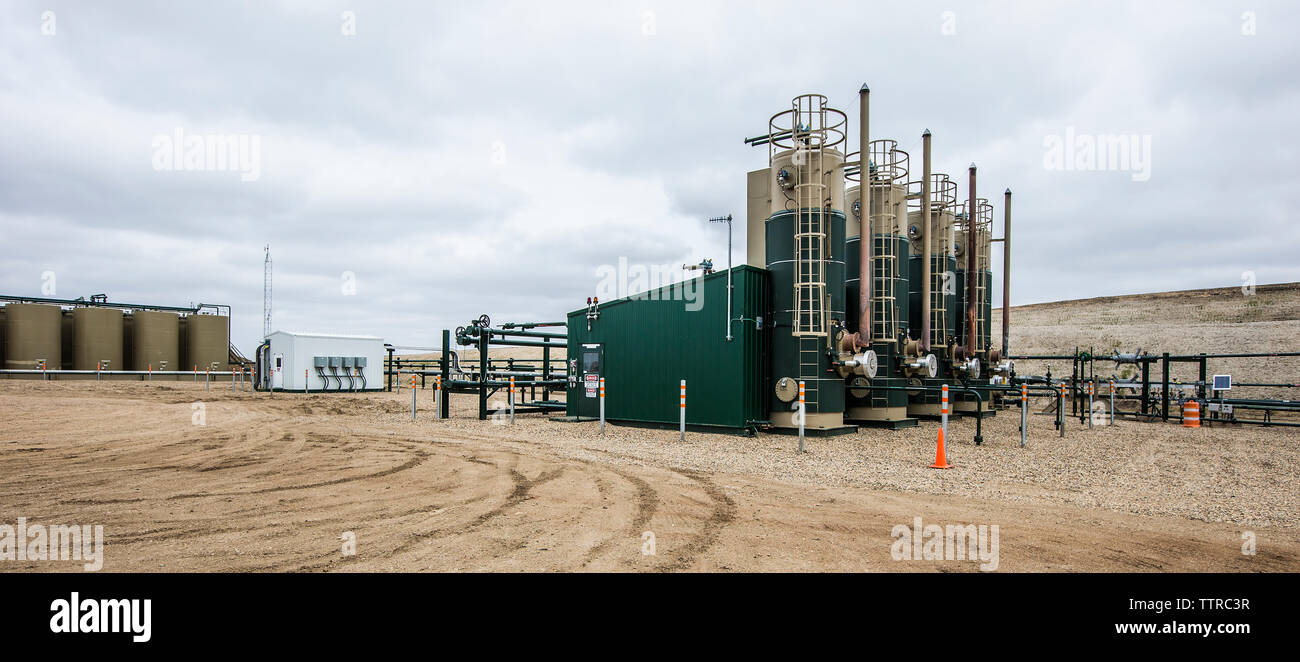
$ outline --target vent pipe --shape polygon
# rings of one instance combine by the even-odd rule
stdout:
[[[1002,300],[1001,354],[1003,358],[1009,356],[1009,288],[1011,264],[1011,191],[1008,187],[1004,194],[1004,221],[1003,244],[1003,277]]]
[[[873,331],[873,303],[874,273],[872,269],[874,247],[870,221],[871,199],[870,144],[869,133],[869,89],[865,82],[859,90],[860,102],[860,225],[859,286],[859,309],[857,343],[859,348],[870,348]]]
[[[976,166],[973,162],[969,168],[969,200],[967,210],[967,256],[966,276],[967,320],[966,349],[969,357],[974,355],[977,350],[978,330],[976,326],[977,312],[977,292],[976,281],[980,276],[977,272],[976,250],[978,245],[977,236],[977,221],[978,215],[976,184]]]
[[[922,264],[921,329],[920,348],[922,353],[928,352],[931,347],[932,269],[932,256],[931,239],[932,235],[931,208],[931,133],[927,128],[923,134],[923,174],[921,188],[921,218]]]

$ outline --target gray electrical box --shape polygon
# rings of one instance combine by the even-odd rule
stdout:
[[[313,358],[314,363],[314,367],[323,368],[328,366],[328,358],[326,357],[317,356]]]
[[[366,357],[362,356],[354,357],[354,365],[359,368],[363,368],[367,366]]]
[[[341,357],[335,356],[331,356],[329,359],[329,367],[333,368],[337,368],[342,367],[342,361]]]
[[[342,367],[347,368],[352,368],[354,365],[354,357],[341,357]]]

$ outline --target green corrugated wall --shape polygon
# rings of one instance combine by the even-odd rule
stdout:
[[[733,341],[726,341],[727,275],[722,271],[695,279],[695,303],[686,300],[680,285],[659,288],[641,296],[600,303],[599,317],[587,331],[586,308],[568,314],[568,357],[578,358],[583,344],[603,344],[607,420],[677,426],[679,419],[679,382],[687,379],[687,425],[743,429],[767,418],[764,408],[766,337],[769,323],[766,298],[768,273],[764,270],[745,265],[733,268]],[[578,400],[586,396],[582,383],[567,392],[567,414],[576,417]],[[763,317],[763,328],[759,330],[756,319]]]

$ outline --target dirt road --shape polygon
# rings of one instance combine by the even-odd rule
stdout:
[[[106,571],[979,571],[972,561],[895,561],[891,556],[892,528],[913,523],[999,525],[998,571],[1300,571],[1300,532],[1292,525],[1295,487],[1281,497],[1283,513],[1264,525],[1179,516],[1175,507],[1089,505],[1088,489],[1027,478],[1022,485],[993,475],[999,465],[978,457],[982,449],[956,447],[959,468],[945,473],[935,489],[901,490],[870,487],[896,480],[891,465],[852,467],[842,449],[925,452],[924,429],[903,437],[877,431],[814,444],[806,467],[788,451],[789,437],[692,436],[694,459],[685,459],[675,433],[614,427],[608,439],[597,437],[594,425],[552,423],[534,414],[513,428],[472,420],[467,397],[455,421],[435,422],[424,398],[420,422],[409,421],[409,393],[315,396],[238,393],[189,385],[0,382],[0,525],[22,518],[44,524],[103,524]],[[80,571],[80,563],[0,561],[0,571]],[[746,469],[745,461],[771,453],[792,465],[785,473]],[[820,471],[818,462],[867,477],[865,486]],[[742,458],[737,465],[709,463],[710,448]],[[1183,491],[1221,493],[1223,484],[1201,480]],[[1236,520],[1258,519],[1251,492],[1238,496],[1247,511]],[[1257,555],[1242,555],[1242,532],[1257,535]],[[355,556],[341,553],[348,533],[355,534]],[[1271,472],[1259,489],[1277,489]],[[1174,495],[1174,501],[1200,499],[1194,494]]]

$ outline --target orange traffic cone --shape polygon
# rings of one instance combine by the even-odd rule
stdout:
[[[930,465],[930,468],[945,469],[954,468],[947,463],[946,459],[944,435],[943,428],[940,426],[937,439],[937,450],[934,464]]]

